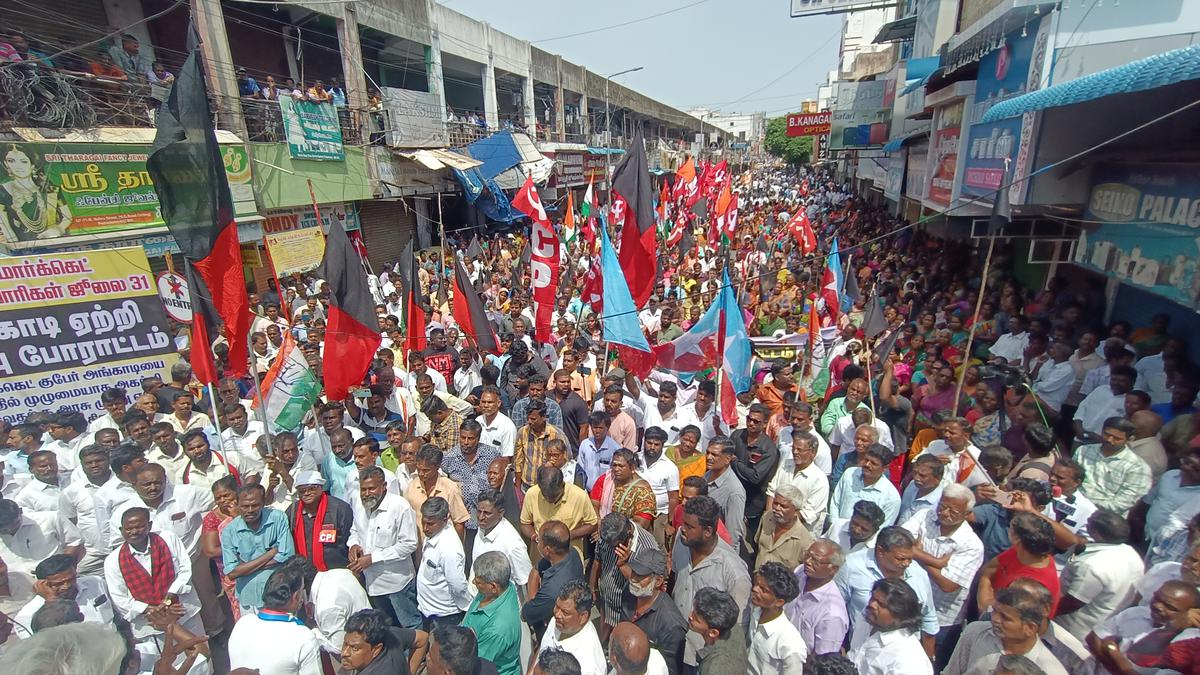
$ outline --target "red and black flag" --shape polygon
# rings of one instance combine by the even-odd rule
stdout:
[[[628,282],[629,289],[637,307],[643,307],[653,292],[656,273],[657,247],[655,224],[654,201],[656,194],[650,179],[642,131],[637,129],[627,152],[613,174],[610,219],[620,232],[619,262]]]
[[[452,313],[461,333],[469,337],[480,352],[497,353],[499,349],[499,344],[492,326],[487,316],[484,303],[475,289],[461,260],[454,260],[453,308]]]
[[[330,224],[324,259],[317,273],[328,285],[330,295],[327,313],[327,326],[323,361],[325,365],[323,372],[326,396],[331,402],[345,399],[351,389],[361,386],[365,375],[382,341],[375,309],[375,305],[361,259],[340,222],[335,221]]]
[[[248,369],[248,336],[252,320],[244,277],[237,228],[225,169],[213,127],[201,58],[194,30],[189,33],[189,54],[178,74],[172,92],[157,116],[157,134],[146,164],[158,194],[163,219],[187,261],[187,274],[193,312],[191,363],[196,378],[207,385],[221,379],[210,348],[222,322],[229,342],[229,366],[235,375],[244,375]]]
[[[411,351],[423,351],[426,346],[426,303],[423,296],[419,276],[419,267],[414,250],[415,235],[409,241],[402,256],[401,266],[408,265],[402,281],[404,296],[404,312],[405,340],[402,347],[406,356]]]

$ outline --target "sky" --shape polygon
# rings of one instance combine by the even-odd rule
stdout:
[[[789,0],[602,0],[593,3],[577,0],[437,0],[440,4],[490,25],[603,76],[640,65],[645,69],[616,78],[618,82],[680,110],[703,105],[726,113],[766,111],[769,118],[799,110],[801,101],[816,98],[818,86],[824,83],[828,72],[836,66],[842,16],[789,17]],[[680,7],[688,8],[611,30],[557,40],[548,39],[644,18]]]

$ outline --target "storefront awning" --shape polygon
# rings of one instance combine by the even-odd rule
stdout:
[[[1135,93],[1192,80],[1200,79],[1200,43],[1163,53],[1069,81],[1007,100],[992,106],[983,117],[983,124],[1019,116],[1025,113],[1076,104],[1112,95]]]
[[[908,135],[890,140],[883,146],[882,151],[886,153],[892,153],[897,152],[904,147],[920,139],[928,136],[928,130],[921,131],[912,133]]]
[[[439,170],[448,168],[464,170],[481,166],[482,162],[452,151],[440,149],[421,149],[423,150],[397,152],[397,154],[420,164],[431,170]]]
[[[910,79],[906,87],[900,91],[899,96],[904,96],[924,87],[932,78],[942,72],[942,68],[938,68],[928,72],[914,81]]]
[[[874,44],[882,44],[912,39],[915,33],[915,29],[917,21],[917,15],[913,15],[892,21],[883,25],[873,41]]]

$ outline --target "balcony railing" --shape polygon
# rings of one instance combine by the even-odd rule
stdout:
[[[56,70],[31,64],[14,64],[0,67],[0,128],[27,127],[58,129],[83,129],[102,126],[137,127],[154,128],[154,111],[166,98],[169,89],[70,71]]]
[[[278,101],[247,98],[242,98],[241,103],[248,140],[252,142],[286,142],[283,121]],[[336,107],[343,143],[352,145],[363,144],[363,120],[369,118],[369,111],[354,109],[344,106]]]

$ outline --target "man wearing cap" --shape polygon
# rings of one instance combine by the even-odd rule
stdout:
[[[244,97],[254,97],[259,93],[260,87],[257,83],[254,78],[248,75],[246,68],[240,66],[236,71],[239,90],[239,94]]]
[[[348,563],[348,541],[353,524],[353,510],[347,502],[327,494],[324,490],[324,479],[317,471],[301,471],[295,478],[296,501],[287,509],[287,517],[294,539],[296,554],[309,559],[319,572],[346,567]]]
[[[645,632],[652,646],[659,651],[667,664],[668,672],[674,674],[682,672],[682,658],[688,625],[671,597],[662,592],[666,563],[665,555],[657,548],[648,548],[639,555],[622,557],[618,548],[618,560],[621,572],[630,580],[622,599],[621,620],[633,623]]]

